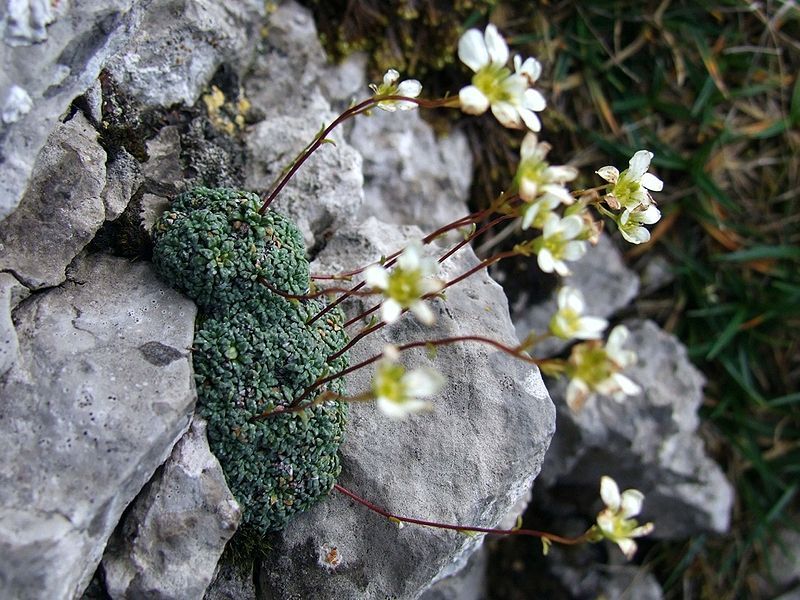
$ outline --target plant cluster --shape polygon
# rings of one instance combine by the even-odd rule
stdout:
[[[611,539],[630,557],[636,548],[632,538],[648,533],[653,525],[638,526],[631,518],[641,509],[642,495],[633,489],[621,494],[607,477],[601,490],[608,507],[583,535],[573,538],[526,530],[505,531],[461,525],[435,523],[389,514],[334,483],[340,465],[336,454],[344,425],[343,402],[372,401],[387,415],[396,419],[432,406],[428,401],[446,382],[435,369],[406,370],[400,359],[406,349],[468,343],[483,343],[554,374],[570,377],[566,403],[577,412],[593,394],[606,394],[621,402],[640,388],[620,372],[635,361],[635,355],[623,347],[628,330],[614,327],[605,344],[601,340],[607,322],[583,314],[583,301],[578,291],[563,287],[559,295],[559,309],[548,332],[534,332],[514,348],[478,334],[407,342],[348,367],[347,349],[409,312],[427,326],[436,320],[429,301],[482,269],[512,257],[534,257],[541,271],[569,275],[569,264],[585,255],[603,227],[595,215],[610,217],[631,243],[640,244],[650,237],[645,226],[660,216],[650,193],[664,186],[649,170],[652,152],[636,151],[625,170],[604,166],[596,173],[608,183],[589,190],[569,190],[578,170],[568,165],[551,165],[546,159],[550,145],[537,138],[547,101],[536,87],[542,68],[535,58],[514,57],[494,24],[482,31],[470,28],[458,41],[458,57],[474,74],[457,95],[431,100],[418,97],[423,89],[417,80],[401,80],[398,72],[390,68],[380,85],[371,86],[375,95],[348,108],[318,134],[288,167],[264,199],[237,190],[200,188],[179,197],[154,227],[154,262],[161,275],[196,300],[201,310],[195,345],[196,374],[202,413],[209,419],[209,438],[235,496],[244,504],[246,524],[261,533],[282,527],[290,515],[305,507],[333,487],[398,523],[408,522],[463,531],[533,535],[542,538],[545,552],[552,542],[571,544]],[[377,108],[390,112],[421,108],[457,108],[470,116],[491,112],[504,127],[526,131],[519,170],[507,189],[481,210],[458,219],[373,264],[345,273],[309,276],[303,246],[296,228],[270,206],[305,161],[325,144],[331,131],[347,120]],[[495,253],[449,281],[439,277],[439,265],[462,248],[500,225],[523,233],[512,250]],[[568,359],[535,359],[530,353],[538,342],[550,336],[581,339]],[[377,368],[371,387],[355,395],[345,395],[340,377],[375,363]],[[378,297],[378,302],[344,323],[338,305],[354,295]],[[427,245],[456,231],[462,234],[440,257],[428,256]],[[350,287],[323,286],[322,281],[348,282],[361,279]],[[343,328],[356,327],[349,340]]]
[[[200,412],[208,422],[209,445],[220,462],[230,489],[243,508],[243,526],[259,536],[284,527],[291,515],[304,510],[331,490],[341,469],[337,452],[345,433],[346,405],[330,399],[300,413],[267,420],[254,420],[258,414],[283,408],[317,380],[347,367],[346,352],[328,363],[327,358],[347,344],[340,310],[329,311],[324,319],[308,322],[323,306],[315,299],[289,299],[281,294],[307,292],[310,276],[301,235],[293,223],[276,211],[259,214],[260,201],[257,195],[237,190],[197,188],[178,196],[155,224],[153,262],[160,276],[196,301],[200,312],[196,327],[193,360]],[[336,395],[344,394],[343,380],[335,377],[322,388]]]

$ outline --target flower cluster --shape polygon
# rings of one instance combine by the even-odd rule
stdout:
[[[370,87],[376,96],[403,96],[413,98],[418,97],[421,92],[422,87],[419,81],[415,79],[405,80],[398,84],[399,74],[397,70],[393,69],[389,69],[385,74],[381,85],[370,84]],[[378,108],[388,112],[394,112],[397,110],[411,110],[417,108],[417,104],[413,102],[405,100],[384,100],[377,103]]]
[[[435,259],[423,256],[422,244],[417,241],[407,246],[398,259],[397,264],[391,271],[380,265],[371,265],[364,272],[365,283],[375,290],[380,290],[384,298],[381,307],[381,314],[384,322],[389,323],[396,321],[404,310],[408,309],[422,322],[429,325],[434,322],[434,315],[425,298],[442,290],[444,282],[436,277],[439,265]]]
[[[580,411],[590,394],[594,392],[611,397],[618,401],[624,400],[625,396],[637,395],[641,390],[639,386],[620,372],[624,369],[636,363],[636,353],[623,347],[629,335],[629,330],[620,324],[611,331],[605,345],[594,340],[574,345],[565,371],[570,379],[567,389],[566,402],[573,412]]]
[[[564,285],[557,294],[558,310],[550,322],[550,330],[556,336],[565,340],[576,339],[588,340],[600,338],[608,323],[606,319],[596,317],[582,316],[585,306],[583,294],[578,290]]]
[[[494,25],[489,24],[483,34],[477,29],[470,29],[459,39],[458,52],[460,60],[474,72],[472,84],[461,89],[459,95],[461,109],[468,114],[481,115],[489,109],[503,126],[516,129],[529,129],[536,132],[541,130],[541,123],[536,113],[545,109],[546,102],[542,94],[532,87],[541,73],[541,64],[534,57],[523,60],[518,55],[514,59],[514,73],[507,66],[509,55],[508,46]]]
[[[639,514],[642,508],[644,496],[638,489],[628,489],[621,493],[617,484],[611,477],[603,476],[601,480],[600,494],[606,506],[597,516],[597,531],[601,537],[616,543],[628,559],[632,559],[637,549],[637,545],[633,538],[641,537],[650,534],[654,528],[653,523],[647,523],[640,526],[636,520],[631,518]]]
[[[429,403],[421,399],[434,395],[440,390],[446,380],[437,370],[430,368],[421,368],[408,371],[402,365],[398,363],[399,353],[395,346],[386,346],[372,383],[372,391],[377,403],[378,409],[391,418],[402,418],[413,412],[417,412],[429,408]]]
[[[617,168],[610,166],[601,167],[596,173],[610,184],[604,200],[612,210],[623,209],[620,214],[603,211],[614,220],[624,238],[631,243],[640,244],[649,241],[651,233],[642,225],[649,225],[659,221],[661,214],[654,204],[650,191],[662,191],[664,182],[647,171],[654,154],[646,150],[637,151],[629,162],[629,167],[620,173]]]
[[[569,166],[551,166],[545,160],[551,146],[544,142],[539,142],[535,134],[529,132],[523,140],[520,151],[520,161],[515,178],[515,182],[520,196],[526,203],[523,213],[522,228],[527,230],[530,226],[541,227],[546,216],[561,204],[572,205],[575,199],[564,185],[573,180],[579,175],[576,168]]]

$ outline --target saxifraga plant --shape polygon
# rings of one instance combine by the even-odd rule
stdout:
[[[354,344],[410,311],[425,325],[435,319],[427,301],[482,269],[510,257],[533,256],[542,272],[569,275],[568,263],[580,259],[603,226],[590,215],[591,207],[614,222],[628,241],[637,245],[650,239],[646,226],[661,218],[650,191],[660,191],[662,182],[648,171],[652,152],[637,151],[624,171],[606,165],[596,172],[607,184],[573,193],[566,186],[578,176],[575,167],[547,163],[550,146],[535,136],[542,126],[536,113],[545,108],[545,99],[534,87],[542,68],[534,58],[513,57],[513,71],[509,66],[509,49],[494,25],[482,32],[470,29],[459,39],[458,56],[475,74],[458,95],[435,100],[418,99],[422,86],[415,80],[401,81],[397,72],[389,69],[371,98],[352,105],[317,135],[288,167],[264,199],[242,190],[198,188],[178,196],[154,226],[154,265],[163,278],[195,300],[199,309],[193,355],[200,413],[209,421],[209,443],[221,464],[231,490],[243,508],[243,529],[259,537],[284,527],[292,515],[307,508],[334,489],[391,520],[459,531],[539,536],[546,551],[551,542],[566,544],[612,540],[631,559],[637,547],[633,539],[651,532],[652,524],[639,525],[633,517],[641,511],[643,495],[635,489],[620,492],[614,480],[604,476],[600,491],[606,507],[584,534],[572,539],[533,530],[506,530],[434,522],[391,514],[335,483],[341,467],[337,452],[343,440],[347,402],[375,400],[385,414],[398,419],[429,405],[423,398],[434,395],[445,381],[434,369],[406,370],[399,360],[403,350],[460,343],[482,343],[540,367],[545,373],[568,376],[567,403],[576,412],[596,393],[610,395],[619,401],[641,389],[620,372],[635,361],[635,355],[624,347],[628,330],[615,327],[604,344],[601,340],[607,321],[583,315],[584,301],[577,290],[562,286],[549,331],[530,335],[515,348],[479,335],[420,340],[393,347],[349,367],[346,353]],[[459,108],[468,115],[491,111],[505,128],[529,130],[521,145],[521,160],[513,183],[486,208],[460,218],[376,263],[345,273],[313,276],[317,281],[361,281],[350,287],[313,288],[300,232],[289,219],[270,208],[280,191],[339,124],[377,108],[391,112],[419,108]],[[439,265],[468,243],[499,227],[542,232],[446,281],[437,277]],[[573,346],[570,359],[536,359],[527,354],[540,340],[549,337],[586,340]],[[371,389],[347,396],[342,376],[375,363],[377,367]],[[346,322],[338,305],[353,295],[379,295],[380,301]],[[463,236],[437,259],[424,255],[426,245],[456,230]],[[345,329],[361,325],[350,337]]]

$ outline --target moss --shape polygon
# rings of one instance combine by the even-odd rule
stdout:
[[[347,367],[347,354],[329,362],[327,358],[348,343],[341,311],[334,310],[309,325],[308,321],[325,306],[318,300],[287,299],[258,282],[261,277],[272,287],[300,295],[308,286],[308,265],[299,231],[290,220],[273,211],[259,216],[259,197],[239,190],[198,188],[177,197],[170,208],[155,224],[153,262],[162,277],[197,301],[201,309],[196,328],[193,359],[200,412],[208,421],[209,445],[223,468],[230,489],[243,508],[243,528],[256,539],[284,527],[292,515],[305,509],[330,491],[341,469],[337,452],[344,436],[346,405],[332,400],[305,411],[253,420],[263,413],[289,404],[320,378]],[[343,381],[336,379],[320,390],[344,394]]]

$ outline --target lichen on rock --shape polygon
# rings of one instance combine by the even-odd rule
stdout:
[[[197,188],[178,196],[169,209],[155,222],[153,263],[161,276],[196,301],[202,311],[197,323],[193,359],[200,412],[208,421],[209,445],[221,463],[229,487],[243,508],[243,527],[259,536],[284,527],[292,515],[305,509],[330,491],[342,467],[337,453],[344,436],[347,406],[333,399],[303,411],[255,419],[260,415],[291,403],[319,379],[347,368],[347,354],[328,360],[348,342],[341,311],[331,310],[322,318],[309,322],[325,305],[319,300],[287,298],[307,292],[310,273],[300,232],[290,220],[274,210],[259,215],[259,196],[241,190]],[[318,390],[344,394],[343,382],[337,378]]]

